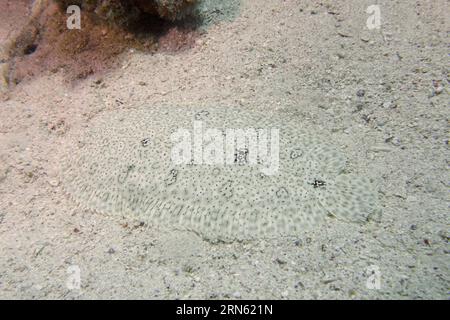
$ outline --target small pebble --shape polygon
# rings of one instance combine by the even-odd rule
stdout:
[[[444,88],[441,86],[439,86],[435,88],[434,91],[435,94],[438,95],[442,93]]]
[[[50,179],[46,181],[48,182],[48,184],[53,187],[57,187],[60,183],[58,179]]]
[[[399,138],[395,137],[393,137],[390,142],[395,146],[400,146],[401,144],[401,140]]]
[[[365,90],[361,89],[357,91],[356,95],[359,97],[364,97],[365,93]]]

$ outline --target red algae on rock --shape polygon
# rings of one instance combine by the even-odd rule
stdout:
[[[86,78],[90,75],[103,72],[117,64],[118,56],[128,48],[132,48],[146,52],[155,52],[161,43],[164,50],[176,51],[190,46],[195,42],[194,37],[198,34],[193,26],[185,26],[179,23],[190,11],[195,5],[196,0],[160,0],[150,1],[138,0],[134,1],[112,0],[97,1],[89,0],[57,0],[53,1],[41,0],[34,3],[34,8],[23,29],[10,42],[7,49],[9,62],[7,79],[10,85],[16,84],[25,79],[47,72],[57,72],[63,69],[69,81]],[[66,12],[68,5],[78,5],[81,10],[81,29],[67,29],[67,20],[69,16]]]

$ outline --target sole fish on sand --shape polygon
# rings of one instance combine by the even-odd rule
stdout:
[[[77,203],[86,208],[107,214],[134,217],[152,224],[160,224],[179,229],[194,231],[206,239],[228,241],[295,235],[319,225],[321,220],[329,214],[348,221],[363,222],[379,210],[377,194],[372,182],[359,174],[346,172],[347,159],[324,133],[310,125],[305,125],[290,115],[283,112],[240,109],[234,108],[150,107],[104,113],[93,119],[86,131],[74,135],[73,147],[63,162],[62,179],[66,191]],[[173,161],[176,155],[183,157],[186,161]],[[183,142],[185,154],[179,153]]]

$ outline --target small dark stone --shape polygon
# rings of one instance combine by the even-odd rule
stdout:
[[[140,222],[134,226],[134,229],[141,228],[139,227],[144,227],[145,226],[145,222],[142,221]]]
[[[356,95],[359,97],[364,97],[365,95],[365,90],[361,89],[357,91]]]
[[[108,249],[107,253],[110,254],[114,254],[116,252],[115,249],[111,248],[109,249]]]
[[[410,229],[413,230],[417,230],[417,225],[414,224],[410,226]]]
[[[367,123],[368,123],[372,120],[370,116],[368,115],[362,115],[361,118]]]

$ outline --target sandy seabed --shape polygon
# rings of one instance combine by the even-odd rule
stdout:
[[[177,52],[143,53],[133,49],[122,54],[120,64],[99,75],[92,75],[72,86],[62,72],[48,72],[23,81],[4,92],[0,107],[0,298],[29,299],[176,299],[398,299],[446,299],[450,288],[449,255],[448,86],[449,1],[377,1],[381,11],[381,28],[369,30],[366,25],[370,1],[262,1],[243,0],[239,4],[238,13],[230,19],[219,19],[200,34],[191,48]],[[82,130],[93,118],[106,111],[141,108],[156,106],[212,106],[252,108],[256,106],[268,106],[279,112],[294,112],[299,120],[334,136],[348,157],[350,167],[379,182],[379,195],[383,210],[381,220],[360,225],[329,218],[318,228],[295,237],[227,243],[212,243],[201,239],[196,234],[153,226],[128,218],[113,218],[80,208],[64,193],[60,178],[59,164],[71,130]],[[19,20],[10,15],[0,20],[0,40],[5,42]],[[28,1],[14,1],[14,14],[27,15]],[[73,275],[80,272],[80,289],[73,288]],[[379,281],[379,286],[371,286],[374,275]]]

